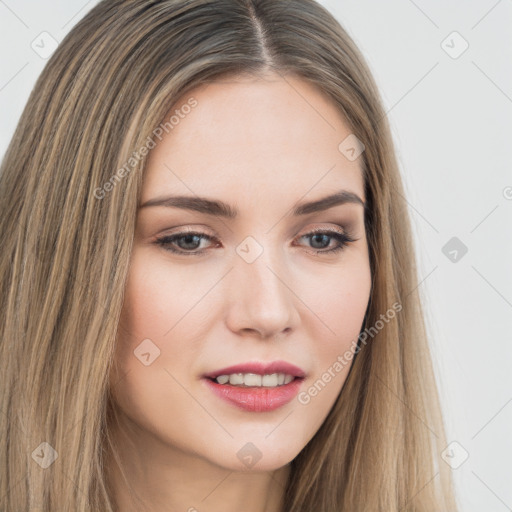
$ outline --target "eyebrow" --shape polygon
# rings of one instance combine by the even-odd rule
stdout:
[[[235,219],[240,211],[223,201],[209,199],[204,197],[192,196],[168,196],[170,197],[155,198],[147,201],[140,206],[139,209],[150,207],[158,206],[179,208],[196,211],[204,214],[231,219]],[[292,213],[293,216],[299,216],[309,214],[326,210],[335,206],[346,204],[361,204],[366,210],[366,203],[355,193],[346,190],[342,190],[336,193],[314,201],[300,203],[294,206]]]

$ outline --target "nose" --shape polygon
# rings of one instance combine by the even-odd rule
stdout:
[[[294,293],[289,271],[279,258],[266,249],[254,262],[249,263],[239,257],[235,258],[234,268],[230,273],[230,299],[226,322],[230,330],[240,335],[256,334],[263,338],[268,339],[292,332],[297,327],[300,317],[296,306],[298,299]]]

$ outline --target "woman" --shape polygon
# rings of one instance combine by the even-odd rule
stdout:
[[[354,43],[331,15],[313,0],[161,0],[101,1],[65,38],[38,79],[3,161],[0,175],[1,293],[2,432],[0,510],[203,511],[455,511],[448,467],[439,457],[446,444],[419,300],[409,221],[389,128],[373,78]]]

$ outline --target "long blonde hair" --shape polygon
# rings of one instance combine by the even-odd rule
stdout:
[[[114,446],[110,434],[111,389],[109,380],[146,158],[139,153],[177,99],[198,85],[228,76],[274,70],[284,77],[293,74],[311,82],[328,94],[355,134],[365,144],[362,160],[368,209],[365,216],[372,274],[372,293],[363,327],[372,327],[394,302],[401,304],[401,312],[359,350],[339,398],[318,432],[292,462],[291,474],[285,493],[285,512],[425,511],[456,510],[448,466],[440,459],[445,437],[418,290],[418,279],[407,208],[389,127],[376,85],[361,53],[333,16],[313,0],[102,0],[72,29],[49,60],[31,94],[2,163],[0,178],[0,236],[3,244],[0,265],[0,403],[0,509],[7,511],[116,511],[105,463]]]

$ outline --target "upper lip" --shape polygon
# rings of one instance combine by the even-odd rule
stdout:
[[[271,362],[250,362],[242,363],[217,370],[204,374],[203,377],[215,379],[217,377],[221,375],[228,375],[236,373],[250,373],[262,375],[267,374],[281,373],[291,375],[295,377],[301,378],[305,377],[305,372],[299,367],[285,361],[275,361]]]

